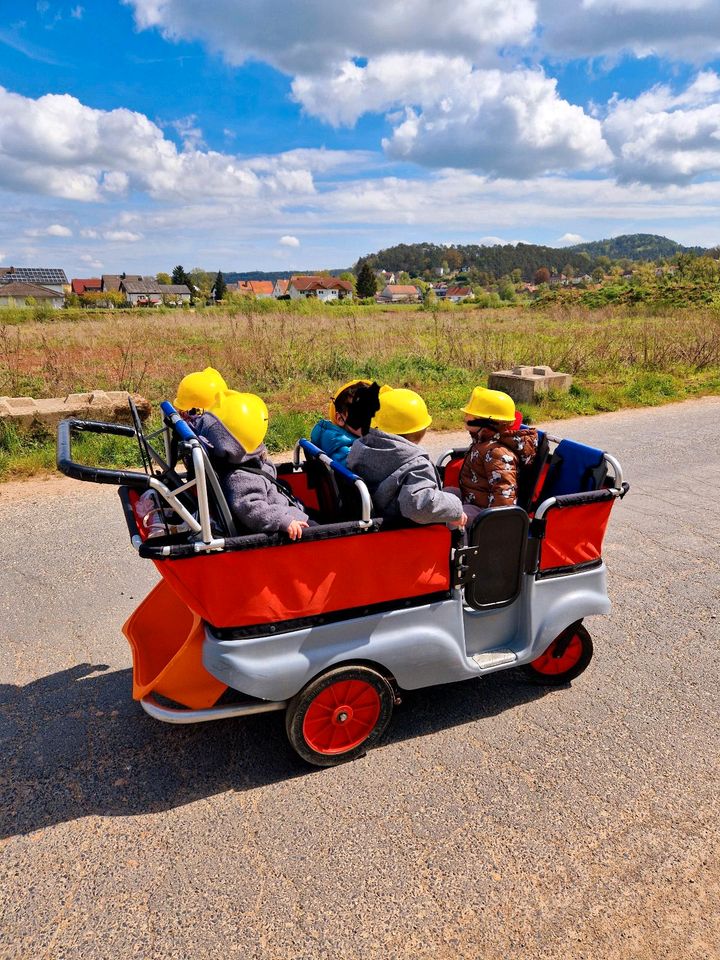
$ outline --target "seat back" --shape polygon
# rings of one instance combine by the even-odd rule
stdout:
[[[542,430],[537,430],[538,442],[537,452],[531,463],[526,467],[520,467],[518,474],[517,504],[527,510],[532,502],[541,477],[550,455],[549,443],[546,435]]]
[[[602,489],[607,476],[607,466],[603,451],[574,441],[563,439],[558,445],[551,458],[549,468],[539,496],[537,498],[538,503],[549,498],[575,493],[582,493]]]
[[[528,514],[518,505],[484,510],[477,517],[468,534],[468,559],[465,592],[465,600],[468,605],[479,610],[503,606],[512,603],[520,593],[525,566],[525,560],[528,542]]]

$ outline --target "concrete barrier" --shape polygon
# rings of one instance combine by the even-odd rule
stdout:
[[[572,383],[572,375],[553,371],[549,366],[518,366],[511,370],[501,371],[490,374],[488,382],[489,388],[503,391],[511,396],[516,403],[533,403],[539,395],[550,390],[562,392],[568,392]]]
[[[38,425],[53,429],[61,420],[71,417],[95,421],[130,423],[130,414],[128,403],[129,392],[123,391],[97,391],[73,394],[63,398],[35,399],[28,397],[0,397],[0,424],[11,423],[19,428],[28,430]],[[147,400],[137,395],[132,395],[142,420],[146,420],[151,410],[151,405]]]

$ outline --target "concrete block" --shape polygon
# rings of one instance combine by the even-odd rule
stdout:
[[[509,370],[495,372],[489,375],[488,388],[502,391],[510,395],[517,404],[533,403],[539,395],[550,390],[562,392],[568,392],[572,383],[572,375],[554,371],[549,366],[519,366]]]
[[[72,394],[64,398],[37,399],[26,397],[0,397],[0,423],[9,422],[22,429],[30,429],[38,425],[54,429],[61,420],[71,417],[108,422],[130,423],[130,413],[127,398],[131,395],[126,391],[92,391],[85,393]],[[151,405],[147,400],[137,395],[132,395],[142,420],[146,420],[151,410]]]

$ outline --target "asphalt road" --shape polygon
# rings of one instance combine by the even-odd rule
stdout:
[[[720,957],[719,682],[720,401],[716,399],[561,423],[555,432],[602,446],[620,458],[633,489],[616,508],[605,544],[614,612],[588,621],[597,652],[589,670],[569,687],[550,691],[511,673],[413,693],[398,707],[384,744],[357,762],[324,771],[308,768],[289,750],[280,713],[178,729],[153,721],[130,699],[130,654],[119,627],[154,582],[154,570],[130,548],[115,491],[65,481],[0,488],[0,683],[0,958],[333,958],[514,958],[628,958],[710,960]],[[452,446],[452,438],[439,437],[435,447]]]

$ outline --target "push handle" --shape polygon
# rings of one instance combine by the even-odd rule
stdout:
[[[58,425],[57,434],[56,465],[59,471],[74,479],[89,482],[116,485],[124,485],[137,490],[146,490],[149,486],[149,477],[143,473],[126,470],[116,470],[80,464],[72,459],[72,436],[81,433],[92,433],[135,438],[136,434],[134,428],[126,425],[81,420],[70,418],[61,421]]]

